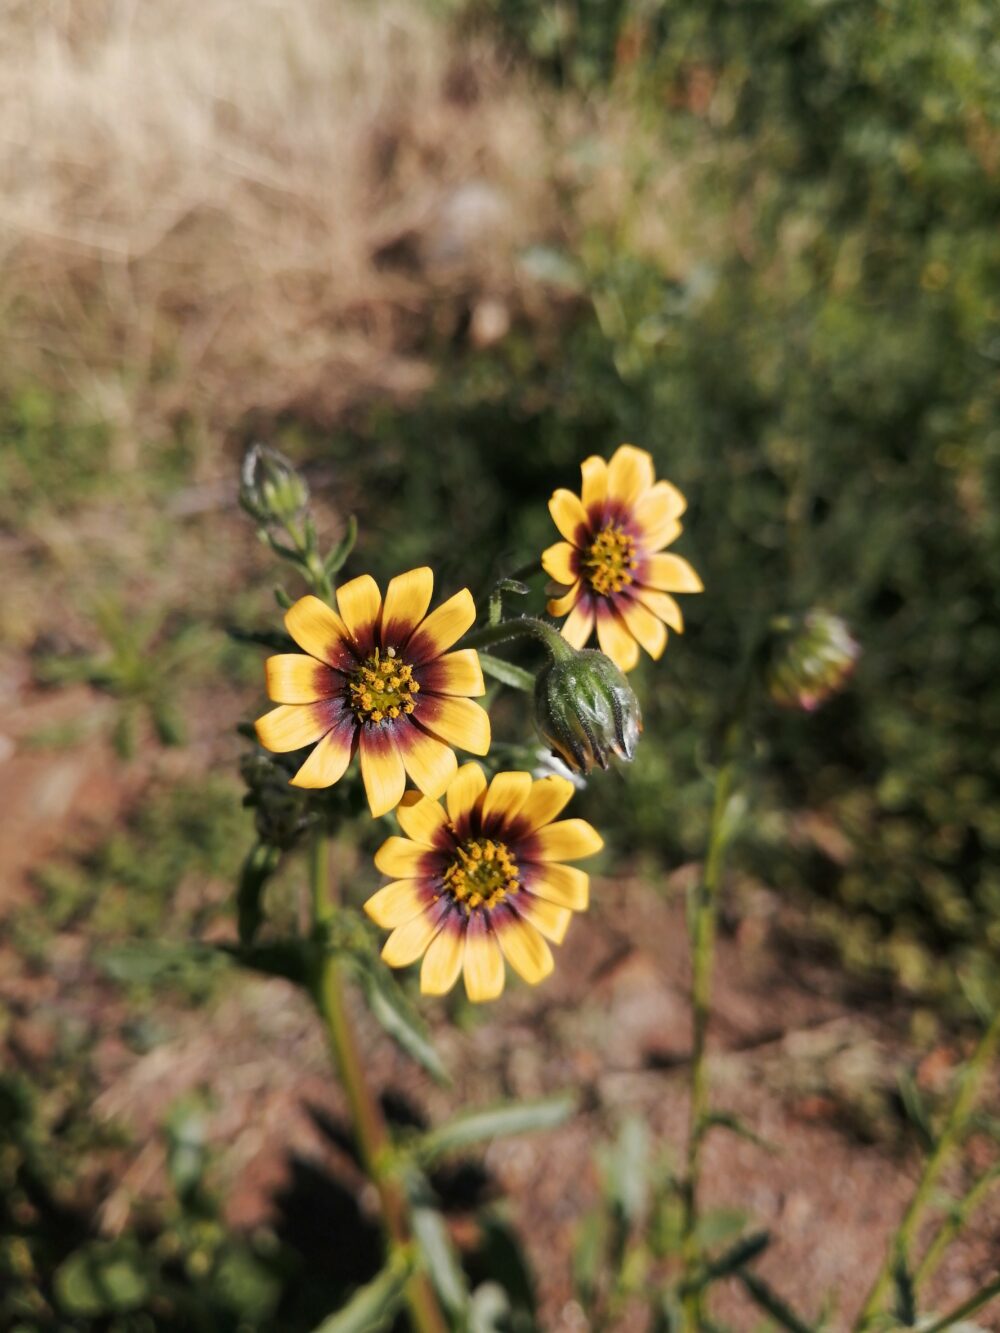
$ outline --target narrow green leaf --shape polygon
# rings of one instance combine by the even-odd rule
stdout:
[[[386,1033],[397,1043],[406,1054],[423,1068],[441,1085],[450,1085],[450,1077],[423,1024],[398,984],[380,963],[351,954],[349,961],[360,984],[370,1011]]]
[[[898,1087],[904,1111],[918,1133],[923,1150],[928,1154],[932,1153],[936,1145],[936,1138],[928,1111],[921,1093],[909,1071],[902,1071],[898,1078]]]
[[[314,1333],[379,1333],[390,1326],[402,1303],[406,1284],[414,1269],[413,1257],[404,1252],[397,1251],[382,1271],[368,1283],[356,1291],[347,1304],[317,1327]]]
[[[788,1333],[814,1333],[813,1329],[790,1308],[785,1301],[772,1290],[769,1285],[753,1273],[742,1271],[736,1275],[746,1291],[761,1309],[771,1316]]]
[[[690,1280],[682,1285],[682,1292],[702,1290],[713,1282],[737,1273],[745,1265],[760,1255],[770,1245],[770,1235],[764,1230],[743,1238],[717,1258],[705,1264],[699,1272]]]
[[[908,1329],[916,1324],[917,1314],[914,1286],[905,1255],[897,1254],[893,1267],[893,1280],[895,1292],[895,1315]]]
[[[262,921],[261,898],[267,882],[277,866],[280,855],[277,849],[257,842],[247,855],[241,868],[237,892],[238,933],[241,945],[251,945]]]
[[[576,1099],[572,1094],[564,1094],[535,1102],[503,1105],[470,1113],[456,1118],[425,1135],[417,1145],[417,1153],[426,1160],[431,1160],[448,1152],[464,1148],[484,1140],[552,1129],[563,1123],[575,1111]]]
[[[410,1219],[413,1234],[434,1287],[447,1312],[454,1317],[459,1327],[464,1326],[469,1307],[469,1293],[467,1283],[442,1215],[429,1201],[429,1191],[420,1177],[417,1196],[420,1201],[411,1206]]]
[[[484,1282],[479,1285],[472,1294],[468,1315],[468,1333],[506,1333],[510,1327],[511,1305],[506,1293],[498,1282]]]
[[[275,600],[280,609],[287,610],[294,604],[292,598],[282,585],[275,585],[273,589]]]
[[[127,943],[101,950],[97,956],[98,965],[117,982],[145,985],[181,980],[195,972],[228,966],[230,960],[215,947],[207,945],[145,941]]]
[[[535,687],[535,676],[530,672],[512,663],[479,650],[478,654],[483,673],[510,687],[527,692],[533,692]]]
[[[289,938],[250,946],[220,945],[216,947],[216,953],[230,958],[241,966],[267,975],[281,977],[302,986],[307,985],[312,974],[315,945],[307,939]]]
[[[752,1143],[763,1150],[771,1154],[776,1154],[779,1150],[775,1144],[759,1136],[753,1131],[738,1117],[730,1112],[720,1111],[712,1111],[707,1114],[702,1122],[703,1130],[707,1130],[715,1128],[724,1129]]]
[[[342,539],[328,554],[324,563],[324,568],[327,576],[331,576],[339,572],[349,557],[355,545],[357,539],[358,527],[356,518],[353,514],[348,517],[345,533]]]
[[[645,1121],[637,1116],[630,1116],[623,1123],[610,1159],[608,1174],[609,1190],[615,1206],[627,1226],[634,1226],[645,1213],[648,1202],[650,1172],[649,1167],[649,1136]]]

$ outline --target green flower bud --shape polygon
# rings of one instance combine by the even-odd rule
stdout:
[[[240,504],[261,526],[286,525],[302,518],[309,503],[309,492],[307,484],[295,467],[279,451],[265,444],[254,444],[246,451],[241,468]]]
[[[539,735],[570,768],[587,774],[597,765],[606,770],[612,756],[630,762],[633,758],[642,727],[639,703],[625,676],[608,657],[596,650],[570,650],[539,672],[535,689],[535,722]]]
[[[274,757],[258,750],[245,753],[240,760],[241,775],[247,788],[243,804],[254,809],[255,827],[261,842],[267,846],[285,850],[293,846],[307,826],[308,817],[303,793],[289,786],[290,770],[281,761],[285,756]]]
[[[812,610],[804,615],[777,618],[772,624],[772,636],[768,645],[765,672],[766,687],[772,700],[782,706],[812,712],[843,689],[855,667],[860,651],[845,622],[837,616],[821,610]]]

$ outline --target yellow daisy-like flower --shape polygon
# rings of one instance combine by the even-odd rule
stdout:
[[[675,554],[661,553],[682,531],[679,519],[687,504],[682,494],[667,480],[656,481],[652,458],[647,452],[626,444],[618,448],[609,462],[595,455],[581,463],[582,489],[580,497],[566,489],[555,490],[548,507],[564,539],[544,551],[541,566],[563,590],[546,608],[554,618],[568,615],[561,634],[578,649],[584,647],[596,626],[599,647],[624,672],[637,665],[640,645],[656,660],[662,655],[667,641],[667,627],[683,633],[683,617],[673,594],[702,592],[702,582],[688,562]]]
[[[465,588],[427,615],[433,591],[433,572],[424,566],[391,579],[383,602],[376,581],[365,574],[342,585],[336,592],[338,614],[312,594],[298,600],[285,615],[286,630],[306,654],[280,654],[265,663],[268,696],[280,705],[255,722],[259,742],[269,750],[286,753],[319,742],[290,782],[302,788],[323,788],[338,782],[359,750],[361,773],[373,817],[392,810],[403,796],[407,775],[428,797],[442,794],[458,768],[453,746],[484,755],[491,744],[488,713],[471,699],[486,692],[477,652],[470,649],[447,652],[475,622],[472,594]]]
[[[587,909],[590,879],[585,872],[563,863],[592,855],[604,845],[592,826],[579,818],[555,821],[574,793],[573,783],[556,775],[535,780],[526,772],[499,772],[488,786],[479,764],[464,764],[447,789],[445,806],[410,792],[396,812],[406,837],[389,837],[376,854],[375,865],[394,880],[365,903],[365,911],[379,926],[392,930],[381,955],[393,967],[405,967],[423,957],[419,983],[423,993],[440,995],[449,991],[463,972],[467,994],[472,1002],[494,999],[503,992],[506,960],[525,981],[535,985],[552,971],[554,961],[546,940],[562,943],[573,912]]]

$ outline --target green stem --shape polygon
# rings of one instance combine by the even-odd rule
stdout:
[[[859,1333],[869,1325],[879,1308],[899,1259],[907,1257],[915,1232],[941,1172],[960,1141],[984,1074],[989,1066],[1000,1038],[1000,1009],[998,1009],[971,1058],[962,1071],[957,1095],[934,1149],[926,1161],[918,1185],[887,1249],[885,1257],[854,1326],[855,1333]]]
[[[686,1171],[683,1185],[682,1254],[684,1277],[690,1280],[700,1267],[700,1249],[697,1238],[698,1210],[698,1188],[701,1165],[701,1151],[706,1129],[709,1106],[709,1087],[706,1054],[710,1009],[718,894],[723,872],[728,835],[726,815],[735,776],[736,757],[741,737],[741,727],[733,724],[727,737],[725,758],[716,776],[713,806],[704,873],[697,887],[690,929],[693,974],[691,995],[693,1030],[690,1080],[691,1094]],[[683,1298],[685,1326],[689,1333],[696,1333],[703,1326],[704,1314],[701,1290],[692,1289]]]
[[[524,637],[532,637],[541,642],[553,660],[558,661],[572,656],[576,650],[554,628],[536,617],[522,616],[472,630],[462,641],[464,647],[485,648],[498,643]]]
[[[992,1299],[1000,1294],[1000,1276],[981,1289],[975,1294],[943,1316],[922,1327],[921,1333],[941,1333],[979,1310]]]
[[[951,1242],[955,1239],[972,1214],[984,1200],[987,1194],[1000,1178],[1000,1164],[979,1178],[963,1197],[954,1201],[950,1214],[939,1228],[923,1257],[915,1268],[913,1276],[915,1285],[924,1282],[932,1276]]]
[[[365,1069],[348,1009],[343,976],[338,958],[324,949],[316,971],[314,986],[315,999],[326,1026],[330,1048],[349,1107],[358,1151],[365,1172],[375,1185],[380,1198],[383,1226],[391,1256],[411,1242],[406,1199],[400,1183],[389,1173],[392,1151],[391,1140],[381,1108],[365,1076]],[[333,914],[328,877],[328,838],[321,826],[313,834],[310,851],[310,881],[313,925],[316,935],[322,938]],[[414,1333],[448,1333],[446,1325],[426,1275],[416,1272],[407,1283],[406,1297]]]

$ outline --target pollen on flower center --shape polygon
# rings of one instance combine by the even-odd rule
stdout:
[[[615,594],[633,581],[632,571],[637,567],[634,539],[616,524],[608,524],[599,532],[583,555],[582,564],[585,576],[594,592],[600,595]]]
[[[389,648],[384,655],[376,648],[350,679],[348,695],[349,702],[359,722],[376,724],[415,712],[415,696],[421,687],[413,678],[413,668],[396,657],[394,648]]]
[[[444,873],[443,886],[463,908],[467,914],[478,908],[494,908],[509,895],[517,892],[520,886],[517,863],[505,844],[488,838],[474,838],[466,841],[457,848],[455,857]]]

